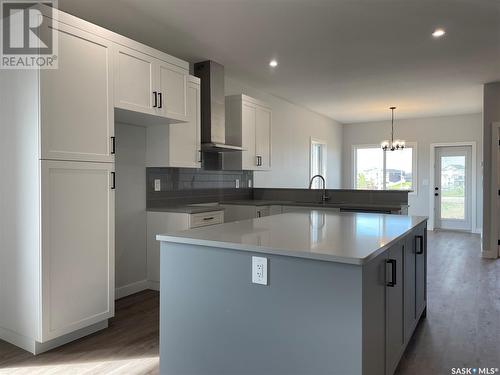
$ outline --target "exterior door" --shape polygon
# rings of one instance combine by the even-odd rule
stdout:
[[[40,342],[44,342],[107,319],[114,315],[114,180],[113,175],[114,167],[113,163],[72,162],[60,161],[41,161],[42,235],[41,261],[42,277],[42,297],[41,302],[42,322]]]
[[[472,203],[471,199],[472,175],[472,150],[471,146],[449,146],[436,148],[434,197],[435,201],[435,227],[442,229],[472,231]]]
[[[67,25],[56,22],[54,28],[58,35],[59,51],[57,70],[40,70],[41,159],[107,162],[114,161],[111,138],[114,134],[113,81],[111,42]]]

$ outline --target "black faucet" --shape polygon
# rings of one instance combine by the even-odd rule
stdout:
[[[313,176],[310,181],[309,188],[310,189],[312,189],[312,185],[315,178],[319,178],[322,180],[323,184],[323,193],[321,198],[321,202],[324,203],[327,201],[328,201],[329,197],[326,192],[326,185],[325,178],[321,175],[318,174],[318,175]]]

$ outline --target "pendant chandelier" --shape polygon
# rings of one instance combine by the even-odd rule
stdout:
[[[394,107],[390,107],[391,112],[392,110],[391,131],[391,137],[390,141],[388,140],[384,140],[381,144],[383,151],[390,151],[401,150],[405,148],[405,142],[404,140],[400,140],[398,139],[394,140],[394,110],[397,108],[393,106]]]

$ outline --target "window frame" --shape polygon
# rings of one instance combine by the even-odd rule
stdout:
[[[310,137],[309,158],[309,182],[313,176],[313,151],[314,145],[318,144],[322,146],[321,159],[321,169],[320,167],[321,172],[320,174],[324,177],[326,182],[327,174],[327,142],[324,140],[312,137]],[[311,188],[316,189],[314,186]]]
[[[412,178],[413,182],[411,190],[409,190],[409,195],[418,195],[418,153],[417,142],[406,142],[406,146],[409,148],[412,148]],[[353,189],[358,190],[365,190],[363,189],[358,189],[356,185],[357,167],[357,149],[376,148],[381,148],[380,144],[357,144],[352,146],[352,160],[353,160],[351,172],[351,185]],[[395,151],[383,151],[383,187],[382,191],[386,190],[391,191],[386,189],[386,182],[385,178],[386,174],[386,154],[389,152],[397,152]]]

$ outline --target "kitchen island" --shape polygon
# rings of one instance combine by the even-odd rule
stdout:
[[[156,236],[161,243],[160,365],[162,374],[218,375],[225,374],[376,375],[393,374],[418,322],[426,310],[426,218],[366,213],[340,213],[311,210],[223,224]],[[265,285],[253,283],[253,257],[265,258],[267,262]]]

